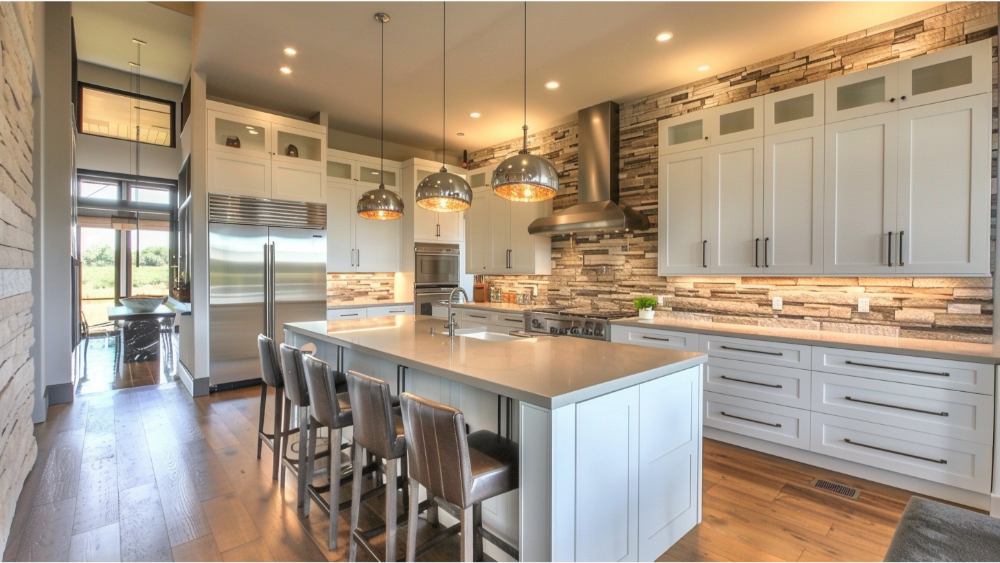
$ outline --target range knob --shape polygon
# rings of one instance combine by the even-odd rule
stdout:
[[[583,330],[583,334],[586,335],[592,335],[594,334],[594,330],[591,328],[584,328]]]
[[[570,333],[574,335],[578,335],[581,334],[581,330],[579,327],[575,327],[570,330]]]
[[[536,319],[532,319],[531,324],[533,328],[541,328],[542,324],[540,320]]]
[[[594,330],[594,335],[597,336],[603,337],[604,333],[604,328],[599,326],[596,326]]]
[[[568,334],[568,333],[567,329],[563,328],[560,328],[558,332],[559,334],[564,335]]]
[[[553,327],[550,327],[549,329],[549,333],[552,334],[557,334],[558,332],[557,328]]]

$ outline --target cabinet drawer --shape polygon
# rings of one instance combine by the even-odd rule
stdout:
[[[807,370],[757,364],[740,361],[717,358],[709,358],[705,371],[705,390],[723,394],[803,409],[809,409],[811,372]]]
[[[994,367],[990,365],[890,354],[832,349],[815,347],[813,357],[813,370],[862,377],[991,395],[994,391]]]
[[[714,357],[742,360],[759,363],[805,369],[810,368],[811,347],[784,343],[758,341],[726,337],[710,336],[704,336],[700,338],[702,352]]]
[[[625,326],[611,326],[613,342],[639,345],[667,349],[694,351],[698,351],[699,336],[693,333],[677,332],[648,328],[640,328]]]
[[[489,324],[489,313],[482,311],[475,311],[463,310],[456,313],[460,328],[485,327]],[[457,312],[453,309],[453,313]]]
[[[994,409],[992,397],[976,394],[863,378],[815,372],[812,381],[812,411],[820,412],[984,444],[993,444]]]
[[[495,325],[513,330],[520,329],[524,329],[524,313],[508,312],[490,313],[490,323]]]
[[[396,315],[413,315],[413,305],[393,305],[389,306],[367,307],[367,317],[391,316]]]
[[[985,445],[909,430],[849,419],[813,412],[812,419],[811,451],[932,481],[982,493],[990,493],[992,467],[992,446]]]
[[[798,409],[705,391],[704,425],[756,438],[803,449],[809,449],[810,423],[810,411]]]
[[[366,308],[352,308],[350,309],[328,309],[327,314],[327,320],[347,320],[359,318],[365,318],[368,316]]]

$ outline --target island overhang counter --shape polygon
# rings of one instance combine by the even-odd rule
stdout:
[[[292,323],[284,325],[286,342],[294,346],[314,343],[317,356],[343,371],[353,370],[388,381],[395,393],[406,391],[461,409],[471,430],[489,429],[517,440],[520,451],[520,489],[484,503],[482,521],[491,534],[517,548],[503,552],[487,540],[487,553],[499,560],[545,561],[582,560],[654,560],[701,520],[701,453],[702,365],[707,357],[698,353],[664,350],[576,338],[543,336],[495,342],[461,334],[449,337],[439,318],[396,316],[345,321]]]

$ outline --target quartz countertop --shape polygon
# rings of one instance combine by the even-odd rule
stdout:
[[[642,320],[631,318],[612,321],[612,325],[660,329],[709,335],[734,337],[854,350],[883,353],[897,354],[989,364],[1000,364],[1000,347],[996,343],[990,344],[907,338],[810,330],[718,323],[679,319],[658,316],[653,320]]]
[[[355,302],[331,304],[326,305],[328,310],[363,308],[382,306],[405,306],[414,304],[412,301],[408,302],[398,301],[374,301],[370,302]]]
[[[579,338],[542,336],[501,342],[485,341],[461,335],[450,338],[441,326],[440,320],[426,317],[394,316],[342,321],[319,321],[284,324],[286,330],[320,341],[330,343],[485,390],[550,409],[580,402],[702,364],[708,359],[704,354],[642,347]]]

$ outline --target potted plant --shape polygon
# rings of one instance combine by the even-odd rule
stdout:
[[[635,308],[638,312],[639,318],[643,320],[652,320],[654,317],[654,312],[653,310],[657,303],[657,299],[655,297],[645,296],[634,298],[633,303]]]

